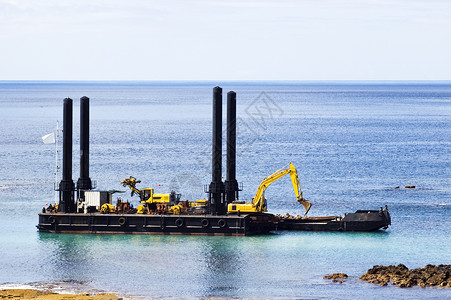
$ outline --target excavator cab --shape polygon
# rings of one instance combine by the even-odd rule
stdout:
[[[153,198],[154,189],[152,188],[146,188],[142,189],[140,194],[141,202],[143,203],[148,201],[148,200]]]
[[[158,194],[154,193],[154,189],[152,188],[144,188],[142,189],[141,189],[139,194],[140,194],[141,203],[165,203],[167,204],[172,202],[173,203],[177,200],[177,196],[175,192],[170,194]]]
[[[262,197],[262,211],[267,212],[267,201],[265,197],[263,195]]]

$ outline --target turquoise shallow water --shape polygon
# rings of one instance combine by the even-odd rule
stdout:
[[[96,180],[100,189],[121,189],[120,180],[131,175],[142,180],[142,186],[157,187],[163,193],[175,188],[190,200],[204,197],[203,186],[211,181],[208,168],[211,136],[211,91],[217,83],[81,82],[0,82],[0,227],[0,283],[51,282],[65,280],[85,283],[86,287],[149,297],[337,298],[448,298],[451,292],[439,289],[381,287],[362,282],[357,278],[376,264],[404,264],[410,268],[451,263],[451,209],[451,85],[447,83],[223,83],[224,93],[232,89],[237,92],[239,125],[238,136],[237,178],[245,186],[240,199],[249,200],[263,178],[292,161],[298,169],[304,196],[313,203],[311,216],[343,214],[358,209],[376,209],[387,204],[392,216],[392,226],[386,231],[371,233],[331,233],[287,232],[254,237],[125,236],[65,235],[45,234],[36,232],[37,214],[44,204],[53,202],[54,146],[42,144],[40,138],[54,129],[56,120],[62,121],[62,99],[70,95],[74,100],[74,180],[78,179],[78,99],[85,95],[91,98],[91,177]],[[302,213],[302,208],[295,202],[290,181],[281,179],[267,190],[269,210],[274,213]],[[326,273],[344,272],[351,276],[344,284],[335,284],[322,278]],[[416,190],[403,189],[404,185],[417,185]],[[136,203],[127,193],[123,196]]]

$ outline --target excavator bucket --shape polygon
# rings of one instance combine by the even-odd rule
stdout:
[[[311,203],[305,199],[304,198],[300,198],[298,201],[299,203],[305,207],[306,211],[304,215],[305,217],[309,211],[311,207]]]

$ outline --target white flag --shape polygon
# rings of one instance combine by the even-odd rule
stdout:
[[[43,139],[44,144],[51,144],[55,143],[55,137],[54,133],[49,133],[51,134],[48,134],[44,136],[42,136],[42,141]]]

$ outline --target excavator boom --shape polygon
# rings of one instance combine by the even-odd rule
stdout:
[[[311,206],[311,203],[303,198],[301,188],[299,181],[297,172],[293,164],[290,161],[289,167],[284,169],[279,170],[265,178],[260,184],[254,197],[251,203],[235,203],[229,204],[228,209],[229,213],[240,212],[260,212],[267,211],[266,206],[266,201],[264,195],[264,193],[268,186],[285,175],[290,174],[297,201],[304,206],[306,210],[305,215],[307,214]]]
[[[265,203],[264,193],[268,186],[275,181],[284,176],[290,172],[289,169],[281,169],[265,178],[260,184],[258,188],[255,196],[254,196],[252,204],[255,206],[258,211],[262,211],[264,209]]]

